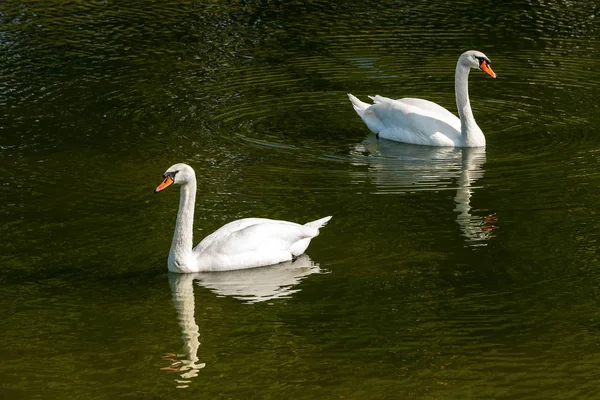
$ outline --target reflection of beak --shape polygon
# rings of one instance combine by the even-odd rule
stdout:
[[[489,75],[494,78],[498,77],[497,76],[493,70],[491,68],[488,63],[485,60],[481,62],[480,66],[481,70],[488,74]]]
[[[171,176],[167,176],[159,186],[155,189],[155,193],[157,193],[162,190],[174,183],[174,181],[172,177]]]

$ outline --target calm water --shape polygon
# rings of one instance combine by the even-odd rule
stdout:
[[[320,398],[371,399],[596,399],[600,390],[600,116],[600,8],[596,1],[445,2],[319,1],[112,1],[56,2],[7,1],[0,10],[0,238],[0,398],[5,399],[112,399],[116,398],[299,399]],[[193,165],[199,178],[194,241],[234,218],[260,216],[304,222],[331,214],[335,217],[297,263],[248,271],[180,276],[167,274],[166,264],[178,201],[178,189],[153,195],[164,171],[176,161]],[[454,110],[453,69],[462,50],[483,50],[492,61],[498,80],[473,71],[470,80],[471,103],[489,144],[485,150],[433,149],[376,140],[355,114],[345,94],[424,97]]]

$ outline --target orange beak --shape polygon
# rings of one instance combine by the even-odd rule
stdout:
[[[481,62],[480,66],[481,70],[488,74],[489,75],[493,78],[496,78],[497,76],[493,70],[491,68],[488,63],[485,60]]]
[[[160,191],[173,184],[174,182],[173,178],[171,176],[167,176],[159,186],[155,189],[155,193],[159,192]]]

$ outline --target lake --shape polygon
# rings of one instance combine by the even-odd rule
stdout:
[[[600,5],[594,1],[441,2],[427,1],[154,1],[13,1],[0,8],[0,240],[0,398],[5,399],[161,399],[174,396],[183,399],[596,399],[600,390],[600,73]],[[178,204],[179,188],[153,194],[166,168],[179,161],[193,166],[198,178],[194,243],[227,222],[249,216],[305,222],[333,214],[333,218],[296,262],[244,271],[179,275],[167,273],[167,260]],[[487,139],[487,148],[462,149],[420,147],[375,138],[353,110],[346,94],[428,98],[455,113],[454,72],[459,55],[470,48],[485,52],[499,78],[472,70],[469,88],[474,114]]]

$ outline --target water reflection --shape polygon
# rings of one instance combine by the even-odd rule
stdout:
[[[452,148],[410,145],[386,140],[379,140],[372,136],[354,147],[351,152],[354,157],[352,164],[366,166],[368,171],[366,178],[375,185],[377,193],[403,193],[424,190],[456,190],[454,211],[457,212],[456,221],[468,245],[473,246],[486,246],[485,241],[493,237],[493,232],[497,218],[496,214],[472,215],[471,198],[475,188],[474,183],[484,175],[483,166],[486,160],[485,148]],[[354,178],[357,182],[365,180],[363,173],[355,173]]]
[[[161,370],[176,371],[179,376],[176,380],[178,388],[186,388],[191,383],[191,379],[197,377],[200,370],[205,367],[206,363],[200,361],[198,354],[200,343],[200,330],[195,319],[195,301],[193,285],[194,281],[220,296],[230,296],[240,300],[244,303],[249,304],[290,297],[301,289],[295,288],[303,279],[312,274],[321,272],[321,268],[306,255],[302,255],[295,260],[275,265],[244,270],[217,272],[182,274],[169,273],[169,281],[172,293],[173,303],[177,312],[183,343],[183,353],[179,354],[171,353],[166,354],[163,358],[171,363]]]
[[[172,293],[173,303],[177,312],[183,343],[183,354],[168,353],[163,358],[171,363],[168,367],[161,368],[162,370],[173,371],[177,371],[181,379],[175,379],[178,388],[187,388],[191,380],[189,379],[197,377],[198,371],[206,366],[206,364],[199,362],[198,351],[200,345],[199,336],[199,328],[195,320],[195,306],[193,286],[194,274],[181,274],[169,273],[169,281]]]
[[[471,198],[473,189],[472,184],[482,177],[484,173],[483,165],[486,159],[485,154],[485,148],[464,148],[460,150],[461,156],[461,167],[460,174],[457,181],[457,192],[454,198],[455,204],[454,210],[458,213],[456,221],[461,228],[462,234],[471,245],[478,246],[485,246],[485,241],[494,236],[492,232],[497,227],[493,224],[497,221],[496,213],[483,216],[471,215]]]
[[[303,254],[294,261],[287,262],[265,267],[242,270],[193,274],[195,280],[202,286],[221,296],[230,296],[248,304],[283,298],[288,298],[300,290],[294,287],[309,275],[321,272],[320,267],[311,260],[307,255]]]

